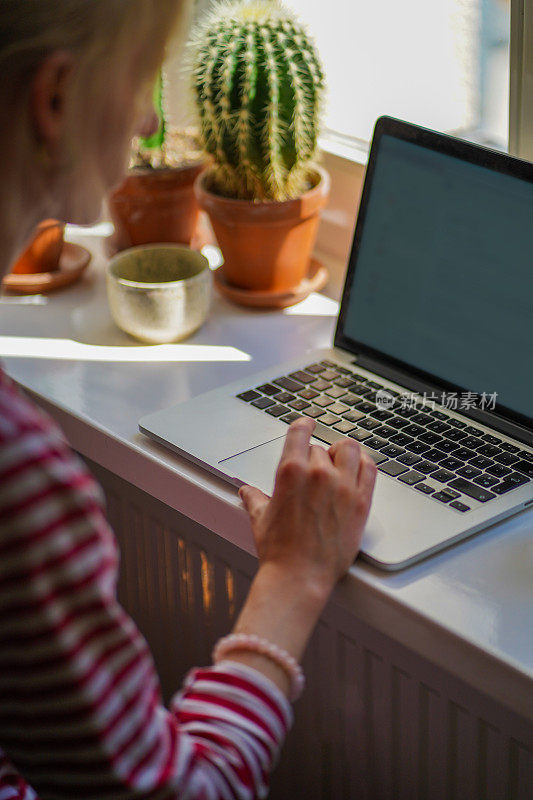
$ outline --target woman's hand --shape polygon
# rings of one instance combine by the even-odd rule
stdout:
[[[315,423],[309,418],[300,418],[289,427],[283,452],[277,469],[274,492],[271,499],[259,490],[248,486],[242,486],[239,493],[250,516],[258,553],[260,565],[270,564],[293,575],[295,579],[301,577],[317,581],[331,589],[348,570],[357,555],[370,507],[376,472],[376,465],[361,449],[358,443],[348,438],[340,440],[327,449],[309,443]]]

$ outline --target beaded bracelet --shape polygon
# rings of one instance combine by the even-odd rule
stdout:
[[[284,670],[290,681],[289,701],[294,702],[299,698],[305,686],[305,677],[302,669],[295,659],[285,650],[267,640],[252,634],[230,634],[220,639],[216,644],[213,650],[212,657],[214,664],[222,660],[232,650],[246,650],[256,652],[269,658]]]

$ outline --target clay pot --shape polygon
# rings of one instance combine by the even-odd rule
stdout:
[[[63,246],[64,223],[54,219],[47,219],[39,223],[32,238],[26,248],[16,261],[11,270],[12,274],[29,274],[53,272],[59,269],[59,261]]]
[[[120,250],[133,246],[154,243],[173,243],[190,244],[198,220],[199,210],[192,186],[204,165],[200,162],[179,168],[165,169],[146,169],[132,170],[121,184],[109,197],[109,209],[115,228],[114,245]]]
[[[224,258],[224,277],[230,283],[239,288],[257,291],[283,292],[297,287],[307,275],[318,226],[320,210],[327,204],[330,182],[328,173],[321,168],[316,168],[314,173],[316,180],[312,188],[298,198],[285,201],[269,201],[259,202],[230,199],[213,193],[206,188],[209,173],[205,172],[196,179],[195,191],[200,207],[207,212]]]

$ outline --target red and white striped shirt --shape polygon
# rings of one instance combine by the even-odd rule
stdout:
[[[117,554],[114,537],[104,516],[102,492],[79,459],[69,449],[56,425],[21,393],[0,368],[0,800],[83,798],[126,800],[130,798],[176,798],[194,800],[266,797],[269,775],[292,719],[291,706],[280,691],[257,671],[229,661],[210,668],[192,670],[168,710],[161,705],[159,684],[147,643],[116,600]]]

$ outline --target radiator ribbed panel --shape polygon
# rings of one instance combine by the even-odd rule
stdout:
[[[271,800],[515,800],[533,800],[532,727],[386,638],[354,620],[348,626],[336,618],[335,609],[330,609],[317,628],[304,661],[308,688],[296,707],[296,720],[272,783]],[[128,485],[94,467],[108,495],[108,511],[122,551],[119,596],[151,645],[167,700],[178,689],[183,676],[191,666],[210,663],[210,653],[215,639],[229,631],[248,590],[255,563],[250,557]]]

